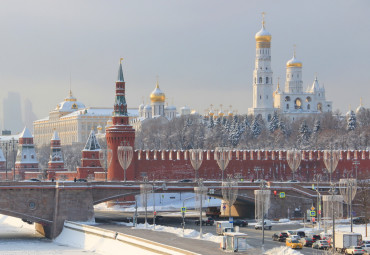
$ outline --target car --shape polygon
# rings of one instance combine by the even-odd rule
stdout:
[[[88,180],[84,179],[79,178],[81,179],[76,179],[76,182],[88,182],[86,181]]]
[[[264,224],[264,229],[268,229],[271,230],[272,226],[272,224],[270,220],[265,220],[263,226]],[[256,225],[255,226],[256,231],[257,229],[261,229],[262,231],[262,221],[258,221]]]
[[[363,240],[362,243],[363,245],[368,244],[370,244],[370,240]]]
[[[362,249],[363,249],[368,253],[370,254],[370,243],[368,244],[364,244],[362,245]],[[370,242],[369,240],[368,242]]]
[[[40,182],[42,182],[40,180],[35,178],[32,178],[27,181]]]
[[[214,219],[210,217],[209,218],[203,219],[202,220],[202,225],[210,225],[210,226],[214,225]],[[195,223],[196,225],[200,225],[200,220],[196,220]]]
[[[238,219],[233,222],[233,226],[245,227],[248,226],[248,222],[244,220]]]
[[[369,219],[365,220],[367,219],[363,216],[358,216],[360,217],[353,218],[353,221],[352,219],[353,224],[362,224],[369,223]]]
[[[306,237],[305,232],[303,231],[297,231],[297,233],[295,233],[301,237],[301,238]]]
[[[285,232],[276,232],[278,233],[274,233],[272,237],[273,241],[278,241],[282,242],[286,241],[286,238],[288,238],[288,234]]]
[[[296,231],[291,230],[287,230],[284,232],[287,232],[288,236],[295,235],[296,235]]]
[[[289,180],[286,182],[293,183],[298,183],[300,181],[296,180]]]
[[[307,237],[304,237],[298,240],[303,244],[301,245],[308,247],[312,247],[313,241],[311,238]]]
[[[312,248],[317,249],[326,249],[330,248],[329,243],[325,240],[318,240],[312,244]]]
[[[315,241],[321,240],[321,236],[319,235],[313,234],[311,237],[314,243],[315,242],[317,242]]]
[[[300,238],[300,236],[296,235],[290,235],[289,238],[297,240],[301,239]]]
[[[182,183],[189,183],[193,181],[190,179],[184,179],[177,182]]]
[[[360,246],[351,246],[345,250],[345,254],[364,254],[366,251]]]
[[[303,247],[303,246],[297,239],[287,238],[286,241],[286,246],[291,248],[294,249],[302,249]]]

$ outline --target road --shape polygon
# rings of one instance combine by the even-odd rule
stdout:
[[[193,239],[179,237],[171,233],[159,232],[160,231],[154,233],[150,230],[136,229],[116,224],[115,221],[124,221],[128,215],[120,212],[104,211],[106,212],[95,211],[97,222],[100,222],[99,227],[106,229],[112,230],[162,243],[206,255],[226,254],[219,249],[219,244],[212,242],[204,241]],[[273,226],[272,230],[265,230],[265,243],[262,249],[262,230],[255,230],[253,226],[244,227],[240,227],[239,231],[248,234],[248,244],[252,247],[247,254],[263,254],[263,249],[264,251],[281,246],[285,246],[285,242],[280,242],[272,241],[272,234],[279,231],[302,228],[304,226],[297,224],[281,224]],[[161,225],[181,228],[182,219],[175,217],[168,217],[157,220],[157,224]],[[308,255],[325,254],[325,252],[308,247],[304,247],[300,252],[303,254]],[[185,224],[185,228],[199,231],[199,226],[194,224],[195,219],[186,219]],[[209,233],[216,235],[216,226],[203,226],[203,233]],[[143,222],[143,219],[138,220]]]

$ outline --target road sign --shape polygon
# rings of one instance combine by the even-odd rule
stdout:
[[[214,194],[215,192],[215,190],[213,189],[209,189],[209,194]]]
[[[316,215],[316,211],[310,211],[310,215],[311,217],[315,217]]]
[[[229,217],[229,223],[233,223],[233,217]]]
[[[315,207],[313,205],[311,208],[311,211],[315,210]]]
[[[285,198],[285,192],[280,192],[279,195],[280,198]]]
[[[186,207],[182,207],[181,210],[182,213],[185,213],[186,211]]]
[[[226,205],[223,205],[222,209],[223,207],[223,210],[226,210]]]

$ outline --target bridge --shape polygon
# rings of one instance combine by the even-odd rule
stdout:
[[[0,182],[0,213],[6,215],[23,219],[27,221],[36,223],[36,230],[48,238],[52,239],[58,236],[63,228],[64,220],[87,222],[86,221],[94,221],[94,205],[104,202],[140,194],[140,182],[89,182],[85,183],[73,182]],[[317,193],[310,188],[312,183],[270,183],[270,189],[279,192],[285,192],[286,196],[285,199],[280,199],[275,196],[271,200],[272,204],[268,216],[274,218],[287,216],[283,215],[287,207],[292,209],[298,206],[305,210],[316,204]],[[244,217],[254,215],[254,190],[259,189],[259,183],[241,182],[238,185],[239,192],[237,201],[235,205],[232,209],[234,214]],[[194,192],[195,183],[166,182],[166,189],[161,188],[164,182],[156,182],[155,185],[157,192]],[[221,182],[213,182],[204,182],[204,185],[215,191],[207,195],[222,198]],[[322,184],[322,189],[327,189],[331,186],[327,184]]]

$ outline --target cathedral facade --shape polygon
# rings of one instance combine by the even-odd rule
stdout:
[[[276,111],[292,120],[303,117],[324,112],[332,112],[332,102],[326,100],[324,87],[319,85],[317,76],[312,85],[305,89],[303,88],[302,71],[302,62],[297,59],[294,51],[293,58],[286,63],[286,69],[285,86],[282,90],[278,81],[275,92],[273,88],[273,72],[271,68],[271,34],[265,28],[265,23],[263,19],[261,30],[255,34],[256,46],[255,68],[253,72],[253,107],[248,109],[248,113],[255,116],[260,115],[266,121],[270,121],[274,111]]]

